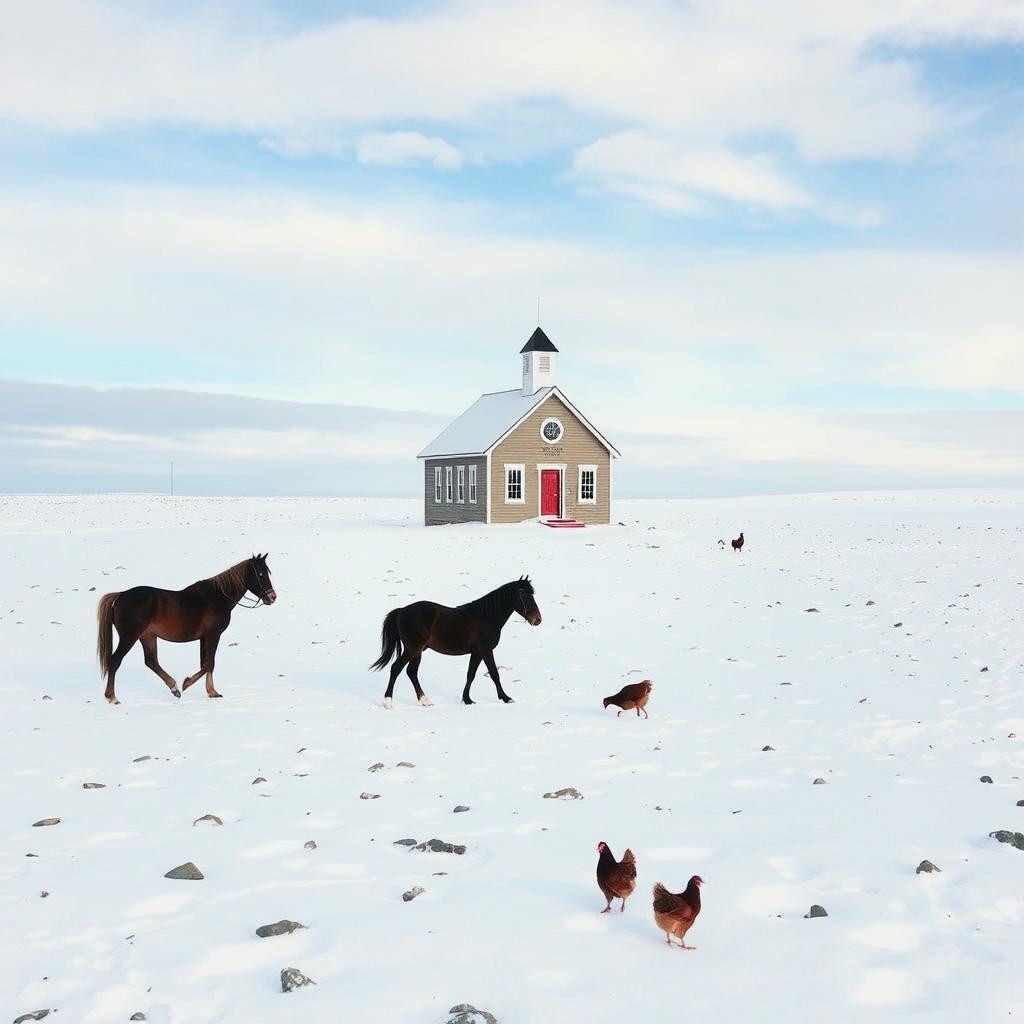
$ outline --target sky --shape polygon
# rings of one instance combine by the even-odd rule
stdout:
[[[832,489],[1020,485],[1024,460],[1024,0],[892,0],[747,2],[366,3],[0,1],[0,491],[161,490],[173,459],[179,492],[409,496],[420,493],[416,452],[482,392],[519,386],[518,350],[539,321],[560,350],[559,385],[624,453],[615,473],[619,496],[678,497]]]

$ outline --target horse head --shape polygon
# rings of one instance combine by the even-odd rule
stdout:
[[[270,571],[267,562],[268,553],[252,555],[247,568],[246,577],[246,588],[258,598],[263,604],[270,605],[276,601],[277,596],[271,580]]]
[[[536,626],[541,623],[542,617],[534,597],[534,588],[528,576],[523,576],[513,584],[515,591],[515,610],[521,614],[531,625]]]

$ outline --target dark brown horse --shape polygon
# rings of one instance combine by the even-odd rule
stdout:
[[[184,680],[181,690],[186,690],[205,673],[207,696],[213,698],[222,697],[213,686],[215,657],[220,638],[230,622],[232,612],[248,591],[261,603],[271,605],[276,597],[265,555],[254,555],[213,577],[199,581],[180,591],[171,591],[145,586],[103,596],[98,605],[98,632],[97,651],[102,673],[107,679],[105,697],[110,704],[119,704],[115,692],[115,676],[125,656],[137,641],[141,641],[147,666],[162,679],[175,697],[181,697],[176,681],[161,668],[157,659],[157,639],[180,643],[200,640],[200,670]],[[117,649],[112,651],[112,627],[116,627],[119,639]]]
[[[513,702],[502,686],[493,653],[500,640],[501,632],[513,612],[517,612],[532,625],[540,625],[542,618],[534,598],[534,588],[526,577],[513,581],[470,603],[453,608],[424,600],[392,611],[383,619],[381,657],[370,666],[375,670],[383,669],[396,654],[384,700],[384,708],[391,708],[393,691],[398,674],[405,667],[421,705],[430,706],[432,702],[425,696],[418,679],[418,668],[424,650],[431,649],[442,654],[454,656],[471,655],[462,700],[467,705],[475,703],[470,697],[470,689],[482,660],[495,684],[498,698],[506,703]]]

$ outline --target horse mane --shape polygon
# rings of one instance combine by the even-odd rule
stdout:
[[[516,580],[504,584],[474,601],[469,602],[459,607],[473,607],[478,608],[486,615],[501,615],[515,607],[511,595],[521,584],[525,583],[529,586],[528,581]]]
[[[244,593],[247,588],[246,583],[246,573],[251,559],[246,559],[234,565],[220,573],[203,581],[212,585],[226,597],[232,599],[237,599],[238,591]]]

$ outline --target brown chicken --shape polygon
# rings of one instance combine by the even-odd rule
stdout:
[[[626,899],[633,893],[636,885],[636,864],[634,855],[630,849],[626,849],[621,861],[616,861],[607,844],[601,840],[598,844],[599,859],[596,872],[597,882],[607,901],[607,906],[601,913],[610,912],[612,899],[619,898],[622,902],[620,910],[624,912]]]
[[[638,683],[626,685],[615,695],[604,698],[603,705],[606,709],[610,703],[620,707],[617,717],[621,715],[622,711],[636,709],[638,718],[642,709],[645,718],[650,718],[645,709],[649,700],[653,685],[650,680],[644,680]]]
[[[673,946],[672,939],[673,934],[679,939],[680,946],[685,949],[693,949],[697,947],[685,945],[685,936],[695,921],[701,910],[700,886],[704,883],[700,876],[696,875],[691,877],[685,891],[680,894],[673,894],[667,891],[661,883],[656,883],[653,890],[653,905],[655,921],[660,929],[666,933],[666,942]]]

